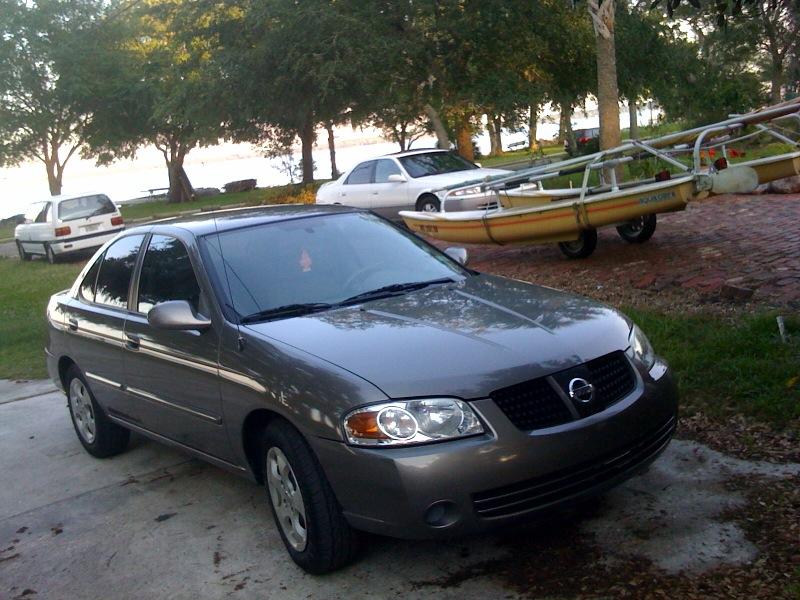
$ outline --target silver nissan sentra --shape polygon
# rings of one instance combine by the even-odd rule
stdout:
[[[585,298],[467,269],[464,249],[440,250],[367,211],[331,206],[282,206],[211,213],[129,229],[101,248],[69,289],[54,295],[48,304],[47,364],[52,379],[66,391],[70,415],[81,444],[92,455],[103,459],[123,451],[133,430],[266,485],[271,510],[289,554],[304,570],[321,574],[343,566],[355,556],[358,530],[412,539],[459,535],[490,529],[602,492],[645,469],[667,447],[676,426],[677,394],[668,365],[655,355],[645,335],[620,312]]]

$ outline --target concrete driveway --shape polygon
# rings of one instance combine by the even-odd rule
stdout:
[[[327,577],[312,577],[299,570],[286,556],[260,487],[137,436],[126,453],[111,460],[95,460],[83,451],[70,424],[64,397],[45,382],[31,384],[0,383],[0,598],[280,598],[480,598],[567,597],[580,592],[563,586],[573,568],[599,568],[615,574],[614,565],[634,558],[655,572],[693,576],[721,564],[748,563],[759,553],[736,523],[722,517],[745,502],[725,484],[734,476],[783,477],[800,473],[800,465],[774,465],[733,460],[689,441],[675,441],[650,471],[579,510],[508,532],[449,542],[406,542],[368,536],[357,564]],[[528,588],[527,580],[538,581],[540,588]]]

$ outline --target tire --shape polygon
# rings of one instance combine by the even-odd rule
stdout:
[[[417,200],[416,209],[419,212],[439,212],[441,205],[439,200],[434,194],[425,194]]]
[[[24,250],[22,244],[17,239],[16,244],[20,260],[25,261],[30,261],[32,257]]]
[[[55,264],[57,260],[57,258],[51,246],[46,244],[45,249],[45,253],[47,261],[51,264]]]
[[[296,564],[308,573],[318,575],[328,573],[344,567],[355,558],[358,543],[357,534],[347,522],[315,456],[299,433],[286,421],[278,420],[270,423],[265,430],[262,438],[263,476],[269,504],[278,530],[289,554]]]
[[[563,254],[570,258],[585,258],[591,255],[597,247],[597,231],[594,229],[587,229],[581,231],[577,240],[569,242],[560,242],[558,245]]]
[[[630,221],[615,228],[621,238],[630,243],[643,243],[649,240],[655,232],[657,224],[657,218],[656,214],[649,214]]]
[[[130,435],[130,431],[110,421],[98,404],[87,383],[85,378],[78,368],[73,365],[67,373],[66,380],[67,400],[72,423],[80,442],[88,453],[97,458],[106,458],[119,454],[124,451],[128,444]]]

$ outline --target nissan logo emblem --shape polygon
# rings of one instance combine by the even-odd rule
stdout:
[[[581,403],[588,403],[592,401],[594,397],[594,386],[584,379],[580,378],[573,378],[568,385],[568,390],[570,398]]]

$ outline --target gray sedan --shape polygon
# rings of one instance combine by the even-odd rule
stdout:
[[[676,391],[668,366],[656,356],[643,333],[619,312],[587,299],[538,286],[479,273],[466,268],[466,251],[452,248],[445,253],[369,212],[341,207],[287,206],[219,212],[129,229],[100,249],[69,289],[54,295],[48,305],[47,365],[52,379],[67,392],[70,415],[81,444],[96,458],[122,453],[133,430],[265,485],[270,508],[291,558],[310,573],[324,573],[345,565],[355,557],[359,530],[412,539],[466,534],[510,523],[602,492],[645,469],[667,446],[676,426]]]

